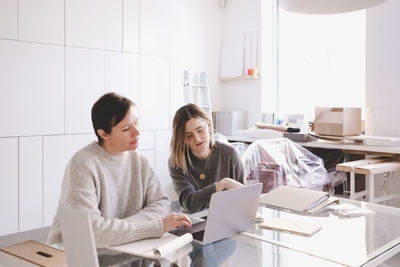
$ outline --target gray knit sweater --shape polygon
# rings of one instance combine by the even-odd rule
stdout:
[[[169,213],[169,201],[167,196],[163,193],[159,182],[154,172],[143,155],[136,151],[128,151],[119,156],[111,155],[100,146],[97,142],[93,142],[76,153],[69,162],[66,168],[62,185],[59,206],[83,211],[90,214],[93,226],[93,230],[97,247],[102,247],[116,245],[146,238],[159,237],[163,234],[163,224],[161,219]],[[58,213],[56,213],[48,238],[50,244],[62,242]]]
[[[173,183],[174,188],[179,197],[179,201],[184,210],[191,213],[196,212],[208,207],[212,194],[216,192],[215,183],[224,178],[227,177],[231,178],[239,182],[243,183],[244,169],[239,155],[235,148],[229,145],[217,141],[213,152],[210,157],[204,160],[199,159],[189,152],[189,158],[186,154],[186,162],[188,163],[190,158],[192,165],[188,164],[188,167],[187,174],[184,174],[182,169],[173,167],[169,164],[169,170]],[[203,180],[199,178],[201,173],[205,174],[205,179]]]

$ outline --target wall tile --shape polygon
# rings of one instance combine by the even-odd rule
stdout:
[[[139,104],[139,56],[132,54],[116,52],[105,52],[105,91],[113,91],[123,95],[127,97],[137,104]]]
[[[94,134],[83,134],[81,135],[48,136],[43,137],[43,180],[44,184],[43,189],[44,213],[44,226],[48,226],[51,225],[58,206],[60,191],[61,193],[61,185],[67,163],[73,154],[91,142],[97,140]]]
[[[18,0],[19,35],[19,39],[23,40],[55,44],[64,44],[64,0]]]
[[[155,135],[154,131],[140,131],[139,144],[139,149],[142,150],[153,150],[155,145]]]
[[[187,4],[188,4],[186,0],[170,0],[169,3],[171,8],[170,11],[169,23],[170,23],[169,39],[170,45],[170,56],[182,58],[185,54],[184,52],[187,46],[189,45],[187,31],[193,31],[193,29],[185,19],[185,16],[190,16],[187,9],[185,9]],[[198,37],[197,35],[194,36]]]
[[[59,134],[64,132],[64,48],[56,46],[4,40],[0,40],[0,91],[3,97],[0,98],[0,124],[8,127],[0,127],[0,136],[17,136],[51,134]]]
[[[147,0],[140,2],[140,52],[144,54],[167,56],[170,56],[170,51],[171,47],[170,42],[171,20],[171,11],[172,7],[170,1],[158,0]]]
[[[184,105],[184,100],[183,79],[183,75],[184,69],[183,64],[183,60],[171,58],[170,63],[170,127],[172,130],[172,124],[174,116],[177,110]]]
[[[42,227],[42,217],[43,213],[42,204],[42,158],[42,136],[37,136],[35,137],[23,137],[19,138],[19,231],[26,231]]]
[[[137,53],[139,53],[139,0],[123,0],[123,51]]]
[[[170,149],[171,131],[156,131],[155,167],[156,174],[157,174],[162,185],[163,189],[169,196],[171,201],[179,200],[178,199],[177,195],[173,187],[171,178],[169,173],[168,166],[168,161],[170,154]]]
[[[143,150],[139,151],[145,156],[153,170],[155,169],[155,155],[154,150]]]
[[[165,129],[169,129],[169,113],[170,108],[169,99],[169,60],[168,58],[152,56],[141,56],[140,71],[140,103],[145,103],[142,105],[139,104],[141,127],[144,130]]]
[[[65,97],[66,105],[65,109],[66,127],[66,133],[92,133],[91,113],[91,109],[96,100],[104,93],[104,52],[95,50],[76,48],[66,48],[66,90]]]
[[[0,168],[1,172],[0,179],[0,208],[1,212],[0,229],[0,236],[13,233],[18,231],[18,138],[0,138]]]
[[[3,0],[1,1],[0,2],[0,38],[13,39],[18,39],[18,4],[17,0]]]
[[[111,1],[107,0],[65,0],[66,12],[66,44],[70,46],[74,46],[118,51],[122,51],[122,0],[115,0]]]

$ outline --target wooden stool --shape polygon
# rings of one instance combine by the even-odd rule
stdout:
[[[368,196],[368,201],[371,203],[377,203],[385,201],[391,199],[400,197],[400,193],[387,195],[387,183],[379,188],[375,188],[375,184],[374,175],[377,174],[386,173],[395,171],[400,170],[400,162],[398,159],[390,157],[380,157],[374,158],[353,161],[339,164],[336,166],[336,170],[341,171],[350,172],[350,190],[347,190],[347,184],[346,189],[350,199],[359,199]],[[366,179],[366,190],[355,193],[355,173],[360,174],[364,174]],[[375,191],[380,191],[378,190],[383,190],[383,196],[375,198]]]

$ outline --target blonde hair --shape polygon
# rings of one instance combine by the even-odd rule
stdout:
[[[185,130],[186,122],[193,118],[200,118],[206,121],[209,127],[210,141],[210,148],[214,150],[215,143],[213,137],[213,126],[211,121],[207,113],[203,109],[198,106],[191,103],[181,107],[175,114],[173,121],[173,127],[171,143],[171,150],[170,163],[172,167],[177,168],[181,168],[186,175],[187,173],[187,167],[188,163],[186,162],[185,153],[189,154],[189,149],[186,135]]]

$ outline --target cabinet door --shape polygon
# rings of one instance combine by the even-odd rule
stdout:
[[[44,223],[43,221],[45,227],[51,225],[58,206],[59,198],[61,190],[61,186],[65,169],[69,160],[73,154],[91,142],[97,140],[94,134],[78,134],[76,135],[52,136],[45,136],[43,140],[43,187]]]
[[[0,226],[0,236],[18,232],[18,138],[0,138],[0,168],[1,172],[0,179],[0,209],[1,213]]]
[[[19,139],[19,231],[25,231],[42,227],[42,192],[43,194],[42,185],[42,139],[41,135],[36,137],[23,137]]]
[[[168,161],[170,154],[170,149],[171,131],[167,130],[165,131],[156,131],[155,144],[156,149],[155,152],[155,171],[159,179],[162,186],[164,192],[167,193],[171,201],[179,200],[172,184],[172,180],[169,173],[168,166]]]

